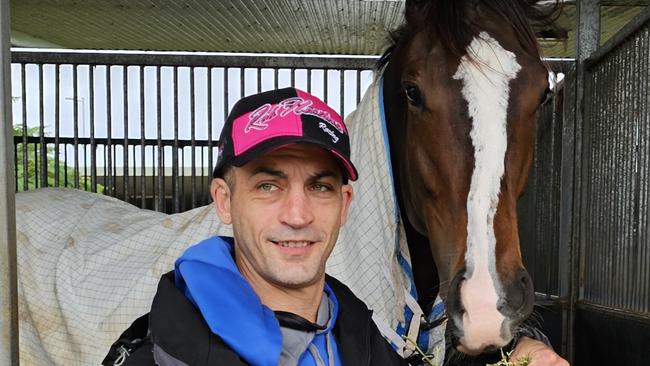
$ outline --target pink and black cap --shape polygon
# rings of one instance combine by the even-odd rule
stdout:
[[[330,152],[341,166],[345,179],[355,181],[358,176],[357,171],[350,159],[350,144],[348,132],[341,117],[321,100],[310,94],[294,88],[283,88],[245,97],[236,103],[228,116],[221,133],[219,144],[219,157],[213,173],[213,177],[220,177],[225,166],[242,166],[253,159],[280,147],[295,143],[311,143],[319,146]]]

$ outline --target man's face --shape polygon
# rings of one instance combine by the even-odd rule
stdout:
[[[295,144],[274,151],[264,156],[251,161],[241,168],[233,168],[229,187],[222,179],[215,179],[212,190],[221,220],[226,223],[232,223],[235,240],[235,253],[237,265],[244,276],[248,278],[254,277],[276,286],[291,288],[305,287],[316,283],[324,277],[325,264],[336,242],[340,227],[346,221],[348,207],[352,197],[352,186],[342,184],[342,171],[329,153],[318,147],[307,144]]]

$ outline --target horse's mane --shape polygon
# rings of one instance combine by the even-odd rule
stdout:
[[[413,0],[423,9],[415,15],[410,17],[397,29],[390,33],[390,45],[378,61],[376,69],[380,69],[388,63],[395,49],[403,39],[416,31],[426,31],[438,39],[449,54],[458,58],[466,55],[466,49],[470,42],[481,31],[477,24],[473,23],[467,13],[471,6],[471,2],[500,17],[503,22],[513,28],[526,52],[536,57],[541,57],[535,34],[531,25],[549,26],[557,17],[559,6],[558,0],[549,6],[545,4],[544,8],[538,5],[539,0],[419,0]]]

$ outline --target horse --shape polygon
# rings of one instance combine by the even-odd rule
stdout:
[[[494,351],[509,344],[532,312],[534,301],[532,280],[522,263],[519,243],[516,204],[526,187],[532,160],[537,110],[550,93],[547,68],[542,60],[531,22],[551,21],[550,12],[541,9],[531,0],[407,0],[405,12],[406,21],[393,35],[393,43],[377,63],[383,80],[383,98],[397,202],[406,232],[420,306],[425,310],[437,294],[444,300],[448,319],[447,327],[448,347],[465,355],[477,355]]]

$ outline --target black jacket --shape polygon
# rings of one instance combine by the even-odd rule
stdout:
[[[162,275],[150,312],[135,321],[112,346],[102,365],[119,364],[120,358],[125,358],[123,366],[144,365],[156,365],[153,353],[161,366],[202,365],[238,366],[247,364],[216,335],[211,332],[198,309],[174,285],[174,271]],[[399,357],[381,335],[371,318],[372,312],[344,285],[328,275],[326,281],[334,293],[339,303],[339,313],[333,330],[343,364],[347,366],[382,365],[407,365],[406,361]]]

